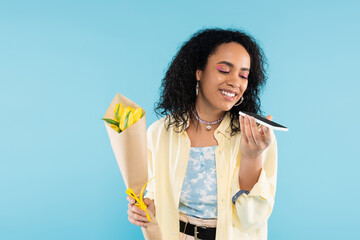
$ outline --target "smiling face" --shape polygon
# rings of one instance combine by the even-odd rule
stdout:
[[[202,108],[202,111],[212,111],[216,113],[228,111],[238,102],[245,91],[247,87],[250,68],[250,56],[243,46],[235,42],[220,44],[216,51],[208,57],[207,63],[203,71],[198,69],[196,72],[196,77],[199,82],[199,93],[196,100],[196,106]]]

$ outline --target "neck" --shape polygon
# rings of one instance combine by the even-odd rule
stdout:
[[[223,117],[226,112],[212,107],[198,100],[200,99],[198,97],[195,104],[196,111],[200,119],[204,121],[211,122],[219,120],[222,116]]]

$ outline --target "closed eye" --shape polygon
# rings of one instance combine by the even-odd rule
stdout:
[[[220,71],[218,72],[225,73],[229,73],[230,72],[230,68],[229,70],[228,67],[224,65],[217,65],[216,68]]]
[[[223,69],[224,65],[218,65],[217,68],[220,73],[227,74],[231,72],[229,70],[227,71]],[[247,80],[249,78],[247,76],[243,75],[239,75],[239,77],[240,77]]]
[[[226,71],[219,69],[218,68],[219,72],[224,73],[229,73],[229,71]]]

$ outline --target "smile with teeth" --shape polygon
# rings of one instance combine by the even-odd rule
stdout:
[[[224,91],[219,91],[224,95],[225,95],[229,97],[233,97],[237,94],[234,93],[231,93]]]

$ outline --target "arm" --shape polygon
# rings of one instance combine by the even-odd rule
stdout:
[[[144,211],[137,206],[135,205],[135,201],[134,199],[127,196],[127,200],[129,201],[128,208],[128,219],[132,224],[137,225],[143,227],[147,227],[149,224],[146,215],[145,211]],[[153,180],[148,183],[148,184],[146,188],[146,193],[144,197],[144,202],[147,206],[148,207],[148,211],[150,210],[153,214],[155,217],[155,212],[154,195],[155,185],[154,180]],[[148,136],[147,138],[147,142],[148,148],[147,147],[148,167],[148,179],[149,179],[154,175],[153,170],[153,165],[151,147],[151,138],[150,140]],[[149,136],[149,130],[147,135]]]
[[[245,157],[241,158],[241,160],[239,172],[239,180],[240,188],[243,190],[250,191],[253,187],[258,181],[260,174],[262,170],[262,159],[260,155],[259,157],[258,157],[254,159],[250,159]]]
[[[259,132],[255,123],[244,123],[245,119],[240,119],[240,123],[243,125],[242,130],[243,138],[246,133],[250,132],[246,130],[245,126],[249,127],[253,124],[252,129],[263,135],[264,142],[268,142],[265,138],[271,139],[268,143],[263,145],[263,149],[260,148],[260,153],[254,154],[254,146],[249,146],[250,144],[259,143],[259,135],[257,140],[254,139],[252,143],[247,139],[242,139],[242,141],[247,141],[245,145],[243,142],[243,148],[241,151],[241,158],[240,167],[235,176],[232,185],[232,196],[236,194],[239,190],[248,190],[249,194],[243,194],[235,201],[235,205],[233,205],[233,215],[234,223],[243,231],[252,231],[258,229],[266,223],[272,211],[274,203],[276,185],[277,167],[277,149],[275,136],[272,131],[268,130],[268,138],[262,128]]]

